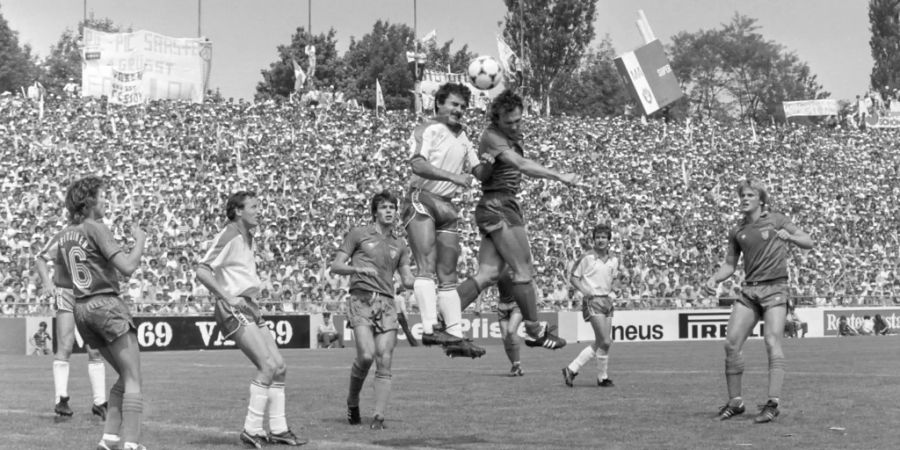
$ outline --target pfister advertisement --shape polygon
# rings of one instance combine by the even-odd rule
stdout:
[[[464,336],[471,339],[477,344],[497,343],[501,338],[501,334],[498,314],[494,312],[486,312],[479,315],[464,313],[461,322],[461,326]],[[416,340],[420,340],[423,332],[420,315],[408,315],[407,318],[411,333]],[[557,327],[559,315],[554,312],[538,313],[538,320],[547,322],[550,326]],[[346,343],[353,340],[352,330],[343,323],[343,338]],[[406,336],[402,330],[398,329],[397,337],[399,341],[406,341]],[[520,337],[525,337],[524,325],[520,324],[517,331]],[[346,322],[346,316],[335,316],[336,328],[339,321]]]

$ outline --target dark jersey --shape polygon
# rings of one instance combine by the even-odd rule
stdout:
[[[743,252],[744,258],[745,281],[750,282],[765,281],[788,277],[787,260],[789,244],[775,235],[778,230],[783,229],[790,233],[796,232],[797,228],[787,217],[781,214],[769,212],[764,212],[756,222],[751,223],[743,222],[731,230],[729,234],[729,243],[728,252],[734,255],[736,260]]]
[[[59,252],[59,239],[62,233],[58,233],[49,241],[39,253],[39,257],[40,257],[49,263],[54,263],[54,271],[53,282],[58,288],[72,289],[73,285],[68,272],[62,262],[57,256]]]
[[[523,174],[515,167],[500,159],[499,155],[507,151],[513,151],[524,157],[524,151],[520,141],[514,140],[492,125],[486,129],[482,134],[479,145],[479,154],[487,154],[494,158],[491,177],[481,183],[483,193],[497,192],[515,195],[519,192]]]
[[[72,282],[74,297],[80,299],[99,294],[119,295],[119,286],[117,272],[110,259],[122,250],[116,242],[112,234],[106,226],[93,220],[86,220],[81,224],[67,227],[60,233],[59,244],[59,250],[57,254],[58,264],[63,265]]]
[[[350,276],[350,289],[358,289],[382,294],[391,297],[395,296],[394,283],[394,273],[398,267],[410,264],[410,257],[406,242],[392,235],[386,236],[379,232],[374,224],[354,228],[346,235],[339,250],[350,256],[352,267],[374,267],[377,271],[377,276],[354,274]]]

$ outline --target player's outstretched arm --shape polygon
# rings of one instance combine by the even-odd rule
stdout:
[[[511,165],[529,177],[550,179],[565,183],[565,184],[572,185],[581,183],[581,176],[569,173],[561,173],[546,167],[534,161],[524,157],[513,151],[504,151],[496,157]]]
[[[130,276],[134,271],[138,269],[146,241],[146,233],[136,224],[131,229],[132,235],[135,240],[135,244],[130,253],[126,255],[122,252],[117,253],[112,257],[111,261],[114,267],[121,273],[126,276]]]

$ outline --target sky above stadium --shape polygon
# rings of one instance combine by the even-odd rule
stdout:
[[[868,0],[598,0],[597,37],[609,34],[618,53],[632,50],[642,42],[634,22],[638,8],[644,11],[657,37],[667,44],[676,32],[715,28],[725,23],[737,12],[757,19],[764,36],[783,45],[809,64],[823,86],[834,98],[850,99],[867,91],[873,63],[869,46]],[[352,35],[358,39],[370,31],[377,18],[414,25],[413,0],[202,0],[202,34],[213,41],[213,58],[210,88],[220,88],[225,97],[252,98],[257,83],[261,80],[260,70],[276,59],[276,46],[288,43],[296,28],[308,24],[308,1],[312,1],[312,31],[317,34],[333,27],[337,32],[339,52],[346,51]],[[474,53],[497,55],[495,37],[506,11],[503,0],[417,0],[418,33],[420,37],[435,28],[440,43],[454,39],[453,51],[466,43]],[[99,18],[108,17],[118,24],[179,37],[196,37],[198,29],[198,0],[87,0],[87,11]],[[18,31],[21,43],[29,43],[42,58],[66,27],[75,28],[83,13],[84,2],[76,0],[0,0],[0,11],[12,29]]]

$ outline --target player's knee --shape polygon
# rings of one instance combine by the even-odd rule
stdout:
[[[374,360],[374,355],[370,353],[364,353],[357,356],[357,361],[360,367],[367,370],[373,364]]]
[[[741,349],[739,344],[736,340],[726,339],[724,344],[724,348],[726,355],[732,355],[739,354]]]
[[[375,378],[390,379],[392,376],[391,370],[388,368],[381,368],[376,370],[375,374]]]

